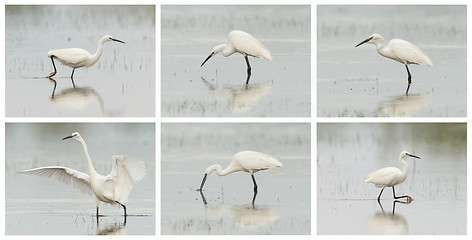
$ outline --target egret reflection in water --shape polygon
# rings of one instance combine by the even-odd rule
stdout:
[[[96,235],[128,235],[128,233],[126,227],[126,223],[113,223],[107,224],[101,228],[100,229],[100,225],[99,221],[97,221],[96,230]]]
[[[413,116],[427,106],[431,104],[434,93],[434,90],[424,94],[411,95],[403,95],[390,101],[385,102],[380,104],[376,112],[376,117],[409,117]]]
[[[63,112],[69,112],[72,114],[79,112],[84,112],[85,115],[97,114],[100,116],[104,116],[104,103],[100,95],[93,89],[89,87],[84,87],[82,88],[77,87],[65,89],[58,94],[54,95],[54,91],[52,96],[49,101],[50,105],[61,110]]]
[[[273,81],[268,81],[264,83],[260,84],[236,85],[225,85],[221,88],[218,87],[218,84],[214,84],[202,77],[202,81],[209,90],[210,94],[214,95],[217,99],[221,99],[228,102],[228,108],[233,112],[239,113],[243,113],[248,111],[255,107],[262,99],[270,93],[274,85]]]
[[[382,211],[374,214],[376,215],[366,217],[366,222],[368,226],[377,232],[383,234],[409,234],[409,228],[407,219],[403,215],[399,214],[395,214],[396,203],[408,205],[409,203],[405,201],[401,201],[395,200],[392,206],[392,212],[389,213],[384,211],[384,209],[380,201],[377,201]]]
[[[213,219],[219,219],[225,216],[230,216],[237,227],[243,229],[248,230],[252,230],[264,227],[269,225],[275,222],[280,218],[280,214],[276,210],[275,206],[255,206],[254,203],[257,193],[255,192],[252,200],[252,204],[235,205],[223,203],[224,202],[213,205],[209,205],[202,191],[199,191],[201,195],[204,204],[206,217]]]

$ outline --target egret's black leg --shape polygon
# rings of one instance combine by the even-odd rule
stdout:
[[[257,191],[255,191],[253,196],[252,203],[253,208],[254,206],[255,200],[257,195]]]
[[[99,208],[97,205],[96,211],[97,223],[99,219]]]
[[[248,84],[251,74],[251,67],[249,63],[248,56],[246,55],[244,55],[247,65],[247,79],[246,84]]]
[[[123,207],[124,213],[125,218],[127,215],[126,210],[126,206],[117,201],[114,201],[119,204]]]
[[[379,199],[377,201],[382,211],[383,214],[384,212],[384,210],[382,205]]]
[[[395,194],[394,187],[393,185],[392,187],[394,199],[406,198],[410,200],[412,198],[410,196],[406,195],[397,197]]]
[[[411,83],[411,76],[408,66],[405,64],[408,75],[408,86],[407,88],[406,95],[408,95],[408,93]]]
[[[380,200],[380,198],[383,192],[384,188],[383,187],[377,199],[379,202]]]
[[[54,76],[57,72],[53,58],[54,57],[56,56],[52,55],[51,58],[52,63],[54,68],[54,72],[50,73],[49,77],[50,77]]]
[[[257,193],[257,190],[258,186],[257,185],[253,174],[251,174],[252,179],[254,184],[254,193],[258,194]]]
[[[74,89],[75,87],[75,83],[73,77],[74,71],[75,73],[75,67],[72,72],[71,77],[70,76],[73,86]]]
[[[247,75],[247,78],[246,85],[248,85],[250,77],[250,75]]]

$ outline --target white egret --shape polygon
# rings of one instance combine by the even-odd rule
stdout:
[[[83,193],[94,193],[96,197],[96,204],[97,220],[99,216],[99,205],[100,201],[114,205],[118,204],[123,207],[125,219],[127,215],[126,208],[124,204],[127,200],[130,192],[134,183],[142,179],[146,174],[144,162],[132,159],[126,156],[116,155],[112,157],[112,172],[106,176],[101,175],[96,172],[88,152],[87,145],[79,133],[76,132],[71,135],[63,138],[63,140],[73,138],[81,143],[84,151],[87,162],[90,175],[66,167],[56,166],[42,167],[23,171],[20,173],[27,173],[41,176],[54,177],[63,182],[72,185]]]
[[[245,58],[247,66],[247,79],[246,84],[248,84],[251,73],[251,67],[249,63],[248,56],[257,57],[263,57],[268,60],[272,60],[273,57],[268,49],[264,45],[251,35],[243,31],[238,30],[234,30],[229,33],[228,38],[228,43],[215,46],[212,50],[210,54],[201,65],[201,67],[213,56],[221,51],[224,57],[230,56],[236,52],[241,53]]]
[[[98,42],[97,51],[92,55],[87,51],[83,49],[77,48],[72,48],[52,50],[48,51],[48,57],[50,57],[54,68],[54,72],[50,73],[49,77],[54,76],[57,72],[54,61],[56,59],[65,65],[74,68],[71,75],[71,79],[73,79],[73,75],[76,68],[89,67],[95,64],[103,53],[103,44],[108,41],[114,41],[119,42],[124,44],[125,42],[114,38],[108,35],[102,37]]]
[[[275,158],[267,154],[253,151],[242,151],[237,153],[233,156],[232,161],[226,168],[222,170],[222,167],[218,164],[210,165],[206,170],[199,190],[201,191],[208,176],[215,170],[219,176],[224,176],[231,173],[239,171],[244,171],[250,173],[254,184],[254,192],[258,193],[257,192],[257,185],[254,177],[254,173],[261,170],[265,170],[271,167],[279,167],[283,164]]]
[[[393,39],[389,41],[388,45],[385,45],[385,40],[381,35],[377,34],[372,34],[370,37],[355,46],[355,48],[365,43],[370,43],[375,45],[377,50],[379,54],[383,56],[399,62],[405,65],[408,75],[408,86],[406,92],[407,96],[411,83],[411,75],[407,64],[418,64],[422,65],[433,66],[433,63],[427,55],[420,49],[416,46],[407,41],[399,39]]]
[[[399,160],[403,166],[403,171],[395,167],[388,167],[377,170],[371,173],[366,177],[364,181],[366,182],[375,184],[375,186],[382,189],[377,199],[379,201],[385,187],[392,187],[394,199],[407,198],[408,203],[414,199],[407,195],[398,197],[395,195],[394,186],[402,183],[406,180],[408,173],[408,165],[404,158],[407,157],[411,157],[419,159],[421,158],[406,151],[402,151],[399,156]]]

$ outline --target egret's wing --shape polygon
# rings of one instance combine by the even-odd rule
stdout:
[[[78,48],[68,48],[66,49],[62,49],[52,50],[48,51],[48,57],[50,57],[53,55],[57,57],[55,59],[59,60],[62,64],[73,67],[80,67],[91,56],[88,51]]]
[[[112,171],[108,177],[111,180],[116,181],[115,190],[115,200],[121,203],[125,203],[131,190],[134,183],[142,179],[146,174],[145,166],[144,162],[137,160],[127,156],[119,155],[113,156]]]
[[[420,64],[425,65],[432,66],[433,64],[429,57],[420,49],[416,46],[407,41],[399,39],[394,39],[389,42],[389,46],[394,55],[399,57],[401,61],[406,61],[407,63],[414,64]]]
[[[251,35],[245,32],[236,30],[230,32],[229,37],[229,43],[236,49],[241,53],[245,53],[251,56],[256,57],[263,57],[268,60],[272,60],[273,57],[268,49],[264,45]]]
[[[66,167],[58,166],[51,166],[47,167],[42,167],[33,169],[25,170],[18,173],[23,173],[49,177],[54,177],[60,181],[67,184],[71,185],[83,193],[89,194],[93,193],[90,183],[90,176],[84,173]]]
[[[398,176],[401,175],[401,171],[397,168],[393,167],[389,167],[385,168],[379,169],[371,173],[365,178],[365,182],[373,183],[374,184],[379,187],[382,186],[388,186],[397,179]]]
[[[237,161],[242,168],[247,169],[251,169],[255,171],[262,170],[272,167],[279,167],[284,165],[275,158],[267,154],[253,151],[244,151],[238,153],[234,155],[233,160],[233,161]]]

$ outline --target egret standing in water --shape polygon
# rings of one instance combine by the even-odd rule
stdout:
[[[114,41],[119,42],[124,44],[125,42],[114,38],[108,35],[106,35],[99,40],[96,53],[92,55],[87,51],[83,49],[77,48],[72,48],[52,50],[48,51],[48,57],[50,57],[54,68],[54,72],[50,73],[49,77],[54,76],[57,72],[54,61],[56,59],[65,65],[74,68],[71,75],[71,79],[73,79],[73,75],[76,68],[89,67],[95,64],[103,53],[103,44],[108,41]]]
[[[247,79],[246,84],[248,84],[251,74],[251,67],[249,63],[248,56],[257,57],[263,57],[268,60],[274,59],[270,52],[264,45],[251,35],[245,32],[237,30],[234,30],[229,33],[228,40],[228,44],[222,44],[215,46],[212,50],[210,54],[201,65],[201,67],[213,56],[221,51],[224,57],[230,56],[234,53],[237,52],[243,55],[245,58],[247,66]]]
[[[94,193],[96,197],[96,206],[97,220],[99,216],[99,205],[100,201],[114,205],[118,204],[122,206],[124,211],[125,221],[127,216],[125,204],[134,183],[144,178],[146,172],[144,162],[135,160],[128,157],[120,155],[116,155],[112,157],[112,172],[106,176],[101,175],[96,172],[88,152],[87,145],[79,133],[76,132],[71,135],[63,138],[63,140],[71,138],[81,142],[87,162],[90,175],[66,167],[58,166],[42,167],[23,171],[20,173],[27,173],[41,176],[54,177],[63,182],[72,185],[83,193]]]
[[[375,186],[382,189],[377,199],[379,201],[385,187],[392,187],[394,199],[407,198],[407,201],[410,202],[414,199],[407,195],[398,197],[395,195],[394,186],[402,183],[406,180],[408,173],[408,165],[404,158],[407,157],[411,157],[419,159],[421,158],[406,151],[402,151],[399,156],[399,160],[403,166],[403,171],[395,167],[388,167],[377,170],[371,173],[366,177],[364,181],[366,182],[375,184]]]
[[[383,56],[399,62],[405,65],[408,75],[408,86],[406,92],[407,96],[411,83],[411,75],[407,64],[418,64],[422,65],[433,66],[433,63],[427,55],[420,49],[416,46],[404,40],[398,39],[393,39],[389,41],[388,45],[385,45],[385,40],[381,35],[377,34],[372,34],[370,37],[355,46],[355,48],[365,43],[370,43],[375,45],[377,50],[379,54]]]
[[[234,172],[240,171],[244,171],[250,173],[253,181],[254,187],[254,192],[257,193],[257,185],[254,177],[254,173],[261,170],[265,170],[272,167],[279,167],[283,165],[275,158],[267,154],[253,151],[243,151],[235,154],[232,159],[232,162],[224,169],[218,164],[210,165],[206,170],[199,190],[202,190],[206,180],[208,176],[215,170],[219,176],[224,176]]]

